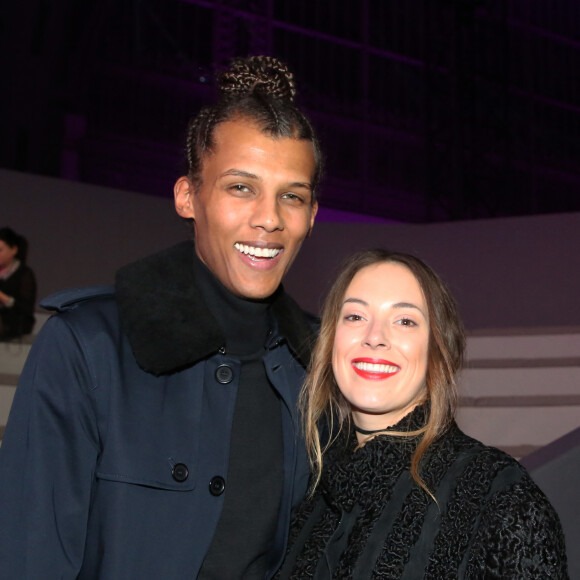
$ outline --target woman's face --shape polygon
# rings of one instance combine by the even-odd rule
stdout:
[[[0,240],[0,268],[5,268],[13,262],[18,251],[18,247],[16,246],[12,247],[4,242],[5,241]]]
[[[418,281],[408,268],[399,263],[383,262],[366,267],[357,273],[346,290],[337,325],[332,357],[334,375],[341,392],[351,406],[354,422],[360,428],[370,430],[385,428],[395,424],[416,406],[424,392],[428,355],[429,327],[427,305]]]

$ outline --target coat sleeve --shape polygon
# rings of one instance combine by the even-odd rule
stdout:
[[[483,515],[468,568],[469,572],[465,577],[480,577],[483,568],[486,578],[529,580],[542,578],[564,580],[568,578],[566,553],[564,535],[558,515],[544,494],[526,473],[521,481],[496,495],[489,503]]]
[[[99,440],[96,417],[90,401],[91,377],[81,343],[66,322],[64,316],[58,315],[49,320],[35,341],[20,378],[0,452],[0,569],[7,580],[29,580],[43,578],[75,579],[82,563],[91,493],[99,447]]]

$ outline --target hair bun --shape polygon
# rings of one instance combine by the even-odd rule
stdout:
[[[296,91],[293,75],[284,63],[273,57],[265,56],[256,56],[252,57],[234,59],[229,69],[221,73],[218,82],[219,90],[225,98],[238,97],[258,93],[277,99],[293,101]]]

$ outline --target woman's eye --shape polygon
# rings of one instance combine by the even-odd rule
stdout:
[[[409,318],[403,318],[399,320],[398,319],[397,323],[403,326],[407,326],[411,327],[413,326],[417,326],[416,322]]]
[[[354,322],[359,321],[363,319],[361,315],[356,314],[345,315],[344,319],[348,321],[352,321]]]

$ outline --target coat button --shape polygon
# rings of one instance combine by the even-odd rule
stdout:
[[[215,376],[217,381],[222,384],[227,384],[231,382],[233,378],[233,371],[231,367],[227,365],[219,365],[215,372]]]
[[[175,481],[179,483],[183,482],[187,479],[189,474],[188,469],[186,465],[182,463],[178,463],[173,467],[172,472],[172,476]]]
[[[219,476],[216,476],[211,479],[209,486],[210,493],[214,496],[219,496],[224,492],[225,488],[225,481],[223,477]]]

